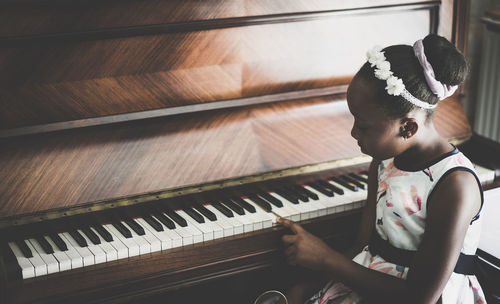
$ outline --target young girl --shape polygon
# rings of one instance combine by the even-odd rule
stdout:
[[[474,255],[479,241],[480,225],[479,214],[482,204],[481,186],[470,161],[436,132],[433,122],[433,111],[439,101],[451,95],[466,77],[467,65],[463,55],[445,38],[429,34],[425,39],[417,41],[414,46],[394,45],[381,50],[376,48],[368,52],[368,60],[354,77],[347,92],[347,103],[355,121],[351,133],[364,153],[373,157],[369,172],[369,190],[357,238],[352,249],[342,255],[295,223],[284,219],[278,220],[285,226],[290,228],[293,234],[282,236],[286,246],[285,253],[289,263],[320,271],[332,280],[313,296],[304,294],[304,288],[295,288],[288,294],[290,303],[303,303],[308,297],[307,304],[358,303],[485,303],[484,296],[473,272]]]

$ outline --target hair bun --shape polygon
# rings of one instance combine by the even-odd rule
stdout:
[[[429,62],[432,66],[437,80],[445,84],[452,85],[458,85],[464,81],[467,75],[468,69],[467,63],[462,53],[451,43],[446,38],[433,34],[428,34],[423,40],[425,54]]]

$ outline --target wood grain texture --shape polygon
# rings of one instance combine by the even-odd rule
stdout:
[[[350,135],[353,120],[344,101],[339,97],[330,96],[285,102],[204,113],[197,113],[132,122],[124,124],[94,127],[2,140],[0,148],[0,199],[0,217],[34,213],[38,211],[69,207],[82,204],[218,180],[256,174],[331,160],[353,157],[361,154],[355,140]],[[460,104],[457,100],[451,99],[439,105],[436,116],[436,127],[446,138],[470,136],[470,129]]]
[[[322,20],[249,26],[243,27],[104,40],[41,44],[31,46],[0,48],[0,86],[2,90],[0,101],[3,110],[0,114],[0,128],[6,129],[141,111],[174,107],[287,92],[345,85],[365,59],[364,51],[376,44],[385,45],[402,43],[409,44],[430,32],[430,13],[428,9],[414,10],[381,11],[376,14],[355,14]],[[409,25],[395,28],[393,23]],[[350,27],[350,32],[337,29]]]
[[[207,20],[288,14],[324,11],[333,11],[359,9],[371,7],[394,5],[407,5],[417,3],[431,3],[437,1],[429,0],[420,1],[408,0],[377,0],[376,2],[368,0],[336,1],[322,0],[307,1],[303,0],[279,1],[261,0],[257,1],[243,0],[232,1],[210,0],[203,1],[189,0],[171,0],[167,1],[155,0],[142,1],[136,0],[120,1],[116,0],[96,1],[87,1],[75,0],[69,4],[64,1],[56,0],[35,1],[29,0],[4,0],[0,5],[0,37],[26,36],[53,33],[86,31],[107,28],[116,28],[132,26],[142,26],[172,23],[193,22]]]

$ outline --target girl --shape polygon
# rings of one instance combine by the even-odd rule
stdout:
[[[433,111],[439,101],[451,95],[466,77],[467,65],[463,55],[445,38],[429,34],[425,39],[417,41],[414,46],[396,45],[382,49],[374,49],[368,52],[368,60],[357,73],[348,88],[347,103],[355,120],[351,133],[364,153],[374,157],[369,169],[369,190],[357,238],[352,249],[343,255],[334,250],[297,224],[284,219],[278,220],[294,233],[283,237],[288,263],[325,272],[332,281],[308,300],[306,304],[357,303],[376,302],[393,303],[485,303],[484,296],[472,270],[480,231],[479,211],[482,205],[482,192],[480,183],[469,160],[436,132],[433,122]],[[304,288],[295,287],[288,295],[291,303],[304,303]]]

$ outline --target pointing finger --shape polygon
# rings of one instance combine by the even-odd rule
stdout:
[[[302,227],[298,224],[294,222],[287,219],[281,218],[279,218],[278,221],[280,223],[284,226],[291,229],[293,231],[291,232],[297,233],[301,231],[302,229]]]

